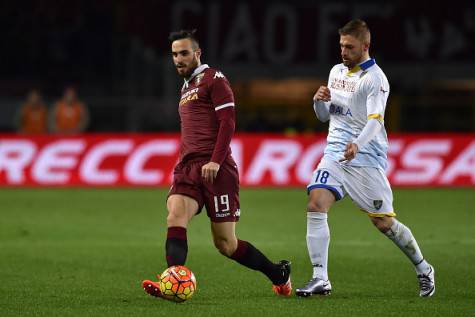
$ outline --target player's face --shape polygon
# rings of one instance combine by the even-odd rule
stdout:
[[[172,46],[172,54],[174,65],[176,66],[178,74],[183,77],[186,78],[190,77],[194,70],[199,66],[200,62],[200,58],[201,50],[198,48],[193,50],[193,42],[189,39],[182,39],[180,40],[173,41]]]
[[[358,39],[350,35],[341,35],[340,38],[341,55],[342,59],[344,65],[351,69],[356,65],[364,61],[365,56],[365,52],[368,52],[369,45],[364,43]]]

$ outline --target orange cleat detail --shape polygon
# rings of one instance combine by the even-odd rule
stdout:
[[[157,297],[162,297],[162,294],[160,290],[160,286],[158,281],[156,282],[154,282],[149,280],[145,280],[142,282],[142,286],[146,293],[147,293],[152,296]],[[158,274],[158,278],[160,281],[160,277]]]
[[[282,284],[273,285],[272,288],[274,292],[278,295],[285,296],[289,296],[292,294],[291,275],[290,277],[291,271],[291,262],[287,260],[282,260],[276,265],[278,265],[280,270],[282,274],[283,280],[288,280],[284,283]]]
[[[292,288],[290,276],[286,283],[279,285],[274,285],[273,284],[272,289],[277,295],[286,296],[291,296],[292,292]]]

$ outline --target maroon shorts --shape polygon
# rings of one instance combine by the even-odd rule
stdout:
[[[201,167],[210,161],[208,160],[194,160],[187,162],[181,162],[175,167],[174,172],[173,184],[168,194],[168,197],[175,194],[180,194],[188,196],[194,199],[198,202],[198,213],[200,213],[204,205],[207,211],[208,216],[212,222],[238,222],[240,215],[239,192],[239,178],[237,166],[232,158],[228,157],[220,167],[215,181],[211,184],[206,182],[202,179],[201,172]]]

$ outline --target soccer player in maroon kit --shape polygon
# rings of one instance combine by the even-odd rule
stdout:
[[[200,213],[204,205],[211,222],[211,228],[214,244],[221,254],[251,269],[260,271],[271,280],[274,292],[279,295],[290,296],[292,291],[290,276],[290,262],[285,260],[275,264],[249,242],[237,239],[235,232],[236,223],[240,217],[238,169],[231,155],[230,143],[235,129],[234,95],[224,74],[200,62],[201,50],[193,31],[179,31],[170,34],[172,56],[179,75],[184,78],[179,107],[181,130],[180,162],[175,166],[173,184],[168,195],[167,203],[168,215],[167,219],[166,260],[168,266],[185,264],[188,250],[187,241],[187,226],[193,216]],[[158,283],[146,279],[142,285],[149,295],[160,297],[161,295]]]

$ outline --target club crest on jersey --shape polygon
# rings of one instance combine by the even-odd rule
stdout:
[[[204,73],[199,73],[201,74],[197,75],[195,80],[196,84],[196,85],[200,85],[199,84],[203,78],[204,77]]]
[[[359,76],[359,78],[361,78],[369,72],[365,70],[365,71],[362,72]]]
[[[378,210],[382,207],[383,201],[381,200],[374,200],[373,203],[374,207]]]

